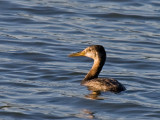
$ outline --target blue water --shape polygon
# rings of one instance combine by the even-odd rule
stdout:
[[[92,0],[88,1],[84,0],[0,0],[0,120],[48,120],[52,119],[79,120],[89,119],[102,120],[136,120],[159,120],[160,118],[160,65],[160,0],[154,0]],[[101,93],[102,100],[95,100],[84,97],[90,93],[84,86],[80,86],[81,81],[91,67],[93,62],[91,59],[82,57],[74,58],[67,57],[71,53],[80,51],[89,46],[95,44],[99,44],[104,46],[107,53],[107,61],[99,77],[111,77],[116,79],[127,87],[126,91],[119,94],[107,93]]]

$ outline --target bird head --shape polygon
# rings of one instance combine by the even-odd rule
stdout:
[[[79,52],[70,54],[69,57],[81,56],[85,56],[93,59],[105,57],[104,58],[106,57],[106,53],[104,47],[100,45],[93,45],[91,46],[90,46]]]

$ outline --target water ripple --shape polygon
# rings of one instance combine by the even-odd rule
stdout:
[[[119,119],[150,119],[159,120],[160,116],[160,111],[159,100],[160,96],[159,87],[160,83],[159,81],[160,77],[159,73],[160,63],[159,64],[160,57],[159,53],[160,21],[160,2],[157,0],[143,1],[123,0],[95,0],[91,1],[81,0],[42,0],[36,1],[32,0],[28,1],[24,0],[0,0],[0,60],[0,113],[1,119],[11,120],[16,119],[72,119],[76,120],[83,119],[99,119],[104,120],[108,119],[112,120]],[[68,54],[79,51],[92,44],[100,44],[104,46],[107,52],[107,61],[99,77],[111,77],[116,79],[123,83],[128,90],[119,94],[106,93],[102,93],[103,100],[91,100],[84,97],[90,93],[87,89],[79,84],[92,65],[92,60],[85,58],[69,58]]]
[[[158,20],[156,21],[160,20],[160,16],[149,16],[135,15],[131,15],[127,14],[129,15],[125,14],[115,13],[101,14],[100,13],[98,14],[86,14],[93,17],[105,18],[108,19],[114,19],[112,18],[119,19],[133,19],[137,20],[135,19],[139,20],[137,19],[142,20],[147,20],[145,19],[150,20],[155,20],[153,21]]]

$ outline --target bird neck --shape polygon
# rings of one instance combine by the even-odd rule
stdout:
[[[105,58],[97,58],[93,60],[95,61],[94,62],[92,67],[88,73],[85,77],[82,82],[82,84],[85,82],[95,78],[98,78],[98,76],[100,72],[101,71],[103,66],[105,62]]]

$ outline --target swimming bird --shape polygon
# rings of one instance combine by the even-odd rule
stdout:
[[[94,61],[92,68],[90,70],[83,80],[82,79],[81,85],[87,86],[90,91],[91,89],[93,95],[94,94],[100,94],[101,92],[105,92],[109,91],[111,92],[118,93],[125,90],[125,88],[121,83],[116,80],[112,78],[98,78],[98,76],[102,68],[105,63],[106,59],[106,53],[104,47],[100,45],[92,45],[79,52],[70,54],[69,57],[80,56],[85,56],[93,59]]]

